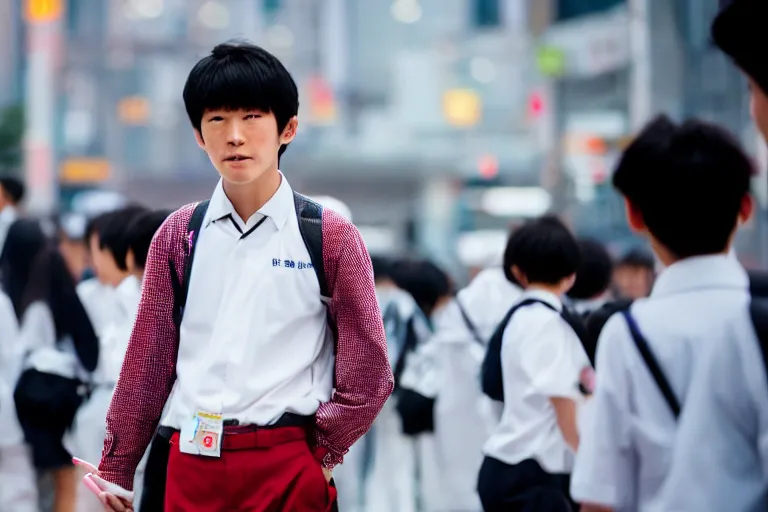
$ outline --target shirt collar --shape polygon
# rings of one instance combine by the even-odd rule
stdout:
[[[523,292],[519,302],[529,299],[534,299],[539,300],[548,304],[554,308],[559,312],[562,311],[563,307],[561,299],[556,295],[550,292],[538,289],[528,289]]]
[[[749,289],[749,280],[745,270],[734,256],[730,254],[690,257],[668,266],[658,277],[654,285],[651,296],[656,297],[704,289],[720,288]]]
[[[249,219],[243,219],[247,227],[257,221],[263,216],[270,218],[279,231],[284,227],[291,212],[295,210],[293,204],[293,191],[284,175],[280,172],[281,182],[275,194]],[[232,204],[223,189],[223,180],[220,179],[211,197],[205,226],[207,227],[213,222],[229,216],[240,219]]]

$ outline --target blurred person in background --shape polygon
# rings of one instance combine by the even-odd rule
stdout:
[[[760,511],[768,509],[766,494],[768,486],[768,398],[766,354],[768,350],[768,333],[766,327],[768,308],[765,299],[765,277],[750,273],[750,303],[726,334],[703,350],[697,347],[700,362],[686,391],[684,411],[680,418],[674,454],[662,493],[664,510],[706,510]],[[763,138],[768,139],[768,66],[765,60],[765,20],[768,16],[768,4],[760,0],[734,0],[726,2],[713,24],[712,33],[714,41],[748,75],[752,115]],[[713,204],[721,204],[725,199],[721,194]],[[756,287],[756,277],[760,277],[762,287]],[[707,318],[706,313],[699,313],[702,320]],[[738,168],[734,167],[730,171],[737,174]]]
[[[416,448],[416,470],[418,477],[417,496],[421,509],[431,512],[441,510],[443,503],[441,480],[443,471],[438,459],[435,438],[434,410],[435,398],[439,390],[439,371],[434,340],[434,328],[441,320],[453,298],[453,284],[449,275],[429,259],[407,258],[396,262],[393,268],[393,276],[398,285],[411,295],[421,310],[427,322],[428,332],[423,333],[423,338],[409,337],[417,342],[407,345],[394,372],[399,375],[396,396],[396,407],[400,417],[403,433],[411,436]]]
[[[19,208],[25,194],[25,187],[21,180],[14,177],[0,177],[0,257],[2,254],[10,226],[19,218]]]
[[[139,301],[143,267],[139,268],[132,247],[138,245],[139,257],[147,255],[144,246],[148,246],[155,231],[145,232],[157,228],[167,216],[167,212],[151,217],[149,228],[134,230],[134,224],[145,216],[153,215],[141,207],[125,207],[107,214],[98,225],[98,232],[92,235],[91,249],[97,259],[100,276],[107,268],[107,275],[113,280],[123,277],[116,287],[109,282],[97,285],[91,292],[85,291],[82,285],[78,287],[78,293],[95,327],[99,340],[99,362],[92,380],[93,389],[89,398],[78,411],[70,433],[65,440],[65,447],[72,453],[86,460],[97,460],[101,455],[105,433],[105,418],[120,371]],[[84,486],[78,486],[78,512],[102,510],[103,506],[96,497]],[[105,295],[109,295],[109,303],[105,299]],[[86,473],[81,469],[82,477]]]
[[[75,510],[76,476],[70,455],[63,445],[64,434],[70,427],[84,396],[84,383],[88,382],[98,360],[98,340],[84,308],[77,295],[74,282],[62,257],[55,249],[46,246],[46,240],[38,224],[31,221],[20,221],[15,224],[9,234],[6,263],[11,275],[27,273],[28,279],[24,286],[18,313],[21,317],[19,343],[24,355],[20,375],[15,388],[14,398],[20,422],[26,438],[32,449],[34,465],[40,475],[52,474],[54,484],[54,512],[70,512]],[[36,252],[29,267],[29,254]]]
[[[586,238],[578,239],[581,257],[581,263],[576,274],[576,280],[573,286],[566,295],[575,311],[580,315],[586,317],[612,299],[611,288],[613,273],[613,262],[610,255],[603,244],[596,240]]]
[[[715,470],[708,456],[716,442],[701,436],[683,435],[677,420],[688,415],[688,398],[695,392],[697,376],[709,381],[714,377],[708,372],[699,372],[701,356],[735,334],[749,338],[750,327],[746,313],[749,296],[747,273],[730,252],[738,228],[752,215],[753,203],[749,193],[753,165],[736,140],[727,131],[694,119],[679,125],[661,115],[646,126],[621,157],[612,181],[625,199],[628,222],[633,231],[645,234],[664,268],[648,298],[635,300],[630,308],[610,319],[599,336],[596,386],[582,434],[571,486],[572,496],[582,504],[582,511],[627,510],[749,510],[733,505],[736,495],[720,494],[720,507],[708,500],[698,501],[702,486],[683,483],[675,488],[682,500],[670,507],[662,491],[680,444],[690,443],[702,454],[697,463],[689,459],[681,464],[681,470],[688,475],[704,464],[703,472]],[[696,421],[706,433],[717,420],[716,414],[697,417]],[[739,455],[730,453],[726,465]],[[718,378],[717,386],[729,384]],[[718,486],[713,480],[705,485]]]
[[[537,512],[571,510],[568,488],[573,456],[579,444],[576,416],[577,406],[583,399],[578,386],[580,374],[589,364],[589,359],[576,333],[562,315],[564,308],[561,297],[573,286],[580,263],[579,246],[570,231],[555,217],[544,217],[530,222],[517,230],[510,240],[507,261],[515,278],[525,289],[515,307],[509,311],[496,332],[501,332],[500,358],[504,408],[501,420],[483,447],[484,459],[477,478],[477,488],[485,511],[491,512],[515,510]]]
[[[85,216],[79,214],[69,213],[61,216],[58,225],[58,248],[65,260],[74,280],[78,283],[91,277],[93,273],[90,263],[90,259],[89,248],[86,239],[87,220]]]
[[[480,371],[488,340],[506,313],[520,297],[522,291],[512,275],[506,249],[504,263],[500,266],[482,269],[466,288],[462,289],[435,319],[435,333],[430,342],[434,352],[434,364],[438,373],[434,408],[435,456],[441,470],[438,496],[441,500],[433,510],[463,512],[478,511],[482,508],[476,488],[476,479],[483,459],[482,448],[499,420],[501,410],[491,410],[492,401],[482,393],[480,386]]]
[[[401,420],[396,408],[397,398],[393,395],[387,402],[364,440],[369,444],[370,462],[364,485],[364,510],[371,512],[414,512],[417,506],[416,469],[416,446],[412,439],[403,433]],[[395,273],[402,265],[393,259],[374,256],[372,262],[377,298],[382,316],[387,341],[388,355],[393,372],[400,374],[405,363],[405,359],[413,346],[417,346],[426,341],[431,333],[427,318],[411,294],[397,285]]]
[[[29,448],[25,442],[24,435],[18,420],[13,396],[13,392],[22,362],[23,354],[18,337],[18,323],[12,303],[5,293],[0,292],[0,431],[2,435],[0,439],[0,510],[12,512],[38,512],[39,508],[36,476]]]
[[[655,270],[656,264],[653,256],[643,249],[635,248],[625,253],[615,264],[613,274],[613,280],[614,292],[617,297],[633,300],[646,297],[650,294],[655,278]]]

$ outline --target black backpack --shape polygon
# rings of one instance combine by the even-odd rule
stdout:
[[[521,308],[535,304],[541,304],[555,311],[554,307],[543,301],[531,298],[522,301],[512,307],[505,316],[494,332],[489,341],[485,357],[482,364],[481,375],[481,386],[484,393],[493,400],[504,402],[504,397],[501,354],[503,335],[508,324],[515,312]],[[594,366],[594,348],[589,343],[586,329],[580,317],[572,312],[564,305],[560,315],[572,328],[586,350],[590,362]]]

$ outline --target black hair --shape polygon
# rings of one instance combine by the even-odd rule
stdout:
[[[157,210],[142,213],[136,216],[127,228],[127,238],[129,248],[133,254],[136,265],[141,269],[145,268],[150,245],[153,238],[156,232],[171,213],[169,210]]]
[[[391,276],[396,285],[410,294],[428,318],[430,316],[438,300],[453,293],[453,288],[451,280],[447,273],[431,261],[423,259],[410,258],[395,261],[391,268]]]
[[[92,218],[87,222],[84,237],[85,242],[88,244],[94,235],[99,239],[104,228],[104,227],[109,221],[113,212],[109,210],[109,212],[102,213]]]
[[[625,151],[613,176],[613,185],[642,216],[644,222],[651,234],[678,258],[718,253],[726,250],[731,236],[737,224],[742,201],[749,192],[751,179],[754,169],[752,162],[735,139],[724,129],[696,120],[690,120],[681,125],[675,124],[665,116],[659,116],[645,127],[637,138]]]
[[[514,232],[509,242],[505,257],[505,265],[518,267],[525,276],[529,284],[544,284],[553,285],[576,273],[580,264],[580,254],[579,247],[573,235],[563,223],[555,217],[546,216],[528,222]]]
[[[503,271],[505,276],[508,281],[515,285],[519,287],[521,286],[520,282],[517,279],[512,272],[512,264],[511,260],[513,252],[512,240],[517,228],[511,231],[508,237],[503,258]]]
[[[114,211],[109,214],[99,233],[99,242],[100,248],[108,250],[112,255],[118,268],[123,271],[127,271],[127,264],[126,260],[129,244],[128,228],[135,218],[146,212],[146,209],[140,206],[132,205]]]
[[[576,272],[576,279],[574,284],[567,294],[573,300],[588,300],[600,295],[609,289],[612,279],[613,263],[611,257],[603,244],[596,240],[587,238],[578,240],[581,262]]]
[[[200,132],[204,111],[216,109],[235,110],[241,109],[254,110],[274,114],[277,123],[278,133],[282,133],[291,118],[298,114],[299,102],[298,90],[295,81],[284,66],[276,57],[260,47],[247,42],[227,42],[216,46],[211,53],[196,64],[189,75],[184,88],[183,97],[188,116],[194,129]],[[282,145],[278,154],[279,158],[284,152],[288,145]]]
[[[0,187],[5,195],[12,203],[17,204],[23,200],[25,193],[25,187],[22,181],[17,178],[9,176],[0,177]]]
[[[97,337],[87,313],[77,294],[75,283],[61,254],[52,247],[46,247],[39,254],[32,265],[32,272],[23,299],[22,315],[30,305],[36,302],[43,302],[49,309],[53,318],[57,341],[67,336],[71,337],[80,362],[87,371],[92,371],[97,367],[99,346]]]
[[[392,268],[393,262],[388,258],[381,256],[371,256],[371,261],[375,280],[378,281],[389,279],[391,279]]]
[[[626,252],[617,262],[616,266],[644,268],[655,272],[655,261],[653,255],[649,252],[640,248],[633,248]]]
[[[19,219],[10,226],[0,262],[4,290],[11,300],[18,320],[21,320],[24,307],[24,296],[33,273],[33,264],[46,246],[47,239],[40,225],[37,221],[29,219]]]

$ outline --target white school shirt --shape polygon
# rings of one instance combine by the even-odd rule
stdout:
[[[57,341],[53,315],[45,303],[38,301],[29,305],[23,315],[20,327],[20,342],[26,356],[23,365],[23,369],[31,368],[41,372],[56,375],[70,379],[88,380],[89,374],[82,366],[76,354],[73,340],[69,336]]]
[[[535,298],[554,306],[555,311],[542,304],[533,304],[519,309],[512,317],[504,332],[501,352],[504,398],[504,405],[501,421],[484,447],[484,454],[512,466],[527,459],[535,459],[547,473],[554,474],[570,473],[573,461],[573,452],[566,442],[558,426],[556,413],[550,398],[565,398],[580,402],[581,396],[578,387],[580,373],[590,363],[578,338],[570,326],[561,318],[562,303],[556,295],[540,290],[528,290],[523,293],[520,300]]]
[[[17,419],[13,394],[20,370],[22,359],[18,336],[18,324],[11,301],[4,293],[0,292],[0,430],[3,434],[0,438],[0,448],[23,444],[24,438]]]
[[[100,337],[100,354],[98,367],[94,375],[94,379],[103,384],[110,386],[115,386],[120,373],[137,312],[141,295],[141,283],[137,277],[130,275],[123,280],[114,290],[115,307],[114,316]]]
[[[177,377],[162,424],[178,429],[199,410],[222,413],[225,419],[236,419],[242,424],[266,425],[276,422],[285,411],[309,416],[331,397],[334,368],[333,344],[326,323],[326,309],[321,300],[318,281],[299,229],[292,189],[283,175],[281,184],[272,198],[248,220],[240,219],[219,182],[213,194],[198,237],[182,324],[176,369]]]
[[[660,505],[660,489],[667,475],[675,444],[677,424],[668,406],[634,344],[622,315],[614,315],[606,324],[599,339],[596,362],[596,390],[590,401],[590,412],[582,426],[579,450],[571,483],[571,496],[578,502],[599,504],[619,510],[653,510]],[[649,298],[636,301],[631,308],[631,312],[680,402],[684,406],[696,358],[710,343],[718,342],[728,335],[729,324],[741,314],[749,299],[747,274],[734,257],[723,255],[687,258],[670,266],[658,277]]]
[[[706,510],[745,512],[761,512],[768,509],[768,385],[765,363],[748,311],[745,307],[729,326],[728,335],[704,348],[695,369],[683,412],[678,422],[678,433],[669,473],[662,489],[661,498],[654,510],[660,512],[696,512]]]

